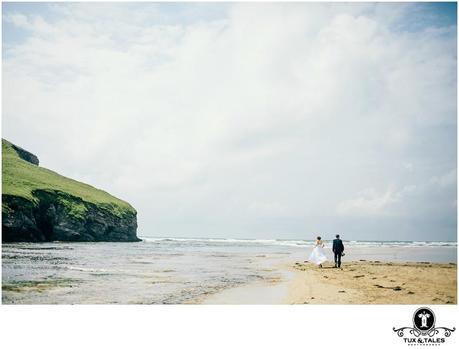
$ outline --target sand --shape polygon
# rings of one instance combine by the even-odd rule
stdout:
[[[284,303],[291,304],[457,304],[457,266],[453,263],[398,262],[358,261],[344,263],[341,270],[328,265],[321,268],[311,263],[296,263],[292,268],[296,273],[288,283],[288,295]]]
[[[225,290],[208,297],[198,304],[348,304],[457,304],[457,268],[455,263],[397,262],[363,261],[356,262],[345,262],[340,270],[327,264],[322,268],[310,263],[299,263],[278,266],[283,277],[277,280],[271,280],[267,282],[259,282]]]
[[[246,285],[227,289],[209,296],[204,299],[199,300],[194,304],[217,305],[269,305],[286,304],[289,291],[290,283],[286,280],[293,280],[296,274],[297,273],[287,269],[293,269],[290,267],[283,266],[280,271],[283,275],[282,278],[274,278],[260,282],[251,283]]]

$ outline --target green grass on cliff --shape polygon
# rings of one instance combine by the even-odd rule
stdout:
[[[103,209],[109,210],[118,216],[135,213],[135,209],[126,202],[116,198],[104,191],[95,188],[91,186],[68,178],[60,175],[55,172],[32,164],[20,158],[10,142],[2,139],[2,194],[16,196],[24,198],[34,203],[38,203],[38,199],[33,195],[33,190],[59,191],[96,205]],[[70,200],[66,200],[61,202],[67,207],[72,215],[79,217],[85,216],[86,208],[82,203]],[[2,204],[2,211],[10,209]]]

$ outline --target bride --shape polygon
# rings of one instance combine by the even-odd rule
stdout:
[[[318,236],[311,254],[309,258],[309,262],[315,263],[321,267],[323,262],[327,261],[327,258],[324,252],[324,244],[322,241],[320,236]]]

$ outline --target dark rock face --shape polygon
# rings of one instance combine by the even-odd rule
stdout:
[[[111,211],[109,207],[102,208],[62,192],[36,190],[33,194],[38,200],[38,205],[22,198],[3,194],[2,227],[2,242],[11,242],[26,241],[30,242],[59,241],[140,241],[136,235],[137,226],[136,213],[130,212],[125,214],[121,217]],[[71,210],[75,206],[85,210],[83,214]]]
[[[20,197],[12,196],[2,196],[3,205],[2,212],[2,242],[27,241],[40,242],[45,240],[44,235],[39,230],[36,224],[36,221],[34,213],[34,208],[31,202]]]
[[[39,160],[37,156],[29,152],[24,149],[13,144],[11,144],[12,146],[18,154],[20,158],[28,162],[38,166],[39,164]]]

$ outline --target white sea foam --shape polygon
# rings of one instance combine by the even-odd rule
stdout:
[[[80,271],[84,272],[97,273],[106,273],[110,271],[106,269],[96,268],[89,268],[81,267],[67,266],[66,268],[69,270]]]
[[[222,244],[237,245],[252,244],[277,246],[298,247],[309,247],[314,245],[315,241],[311,240],[287,240],[265,239],[245,239],[223,238],[180,238],[158,237],[140,237],[144,242],[151,243],[190,243],[213,244]],[[419,246],[426,247],[440,247],[444,246],[457,247],[457,242],[447,241],[361,241],[351,240],[349,241],[343,240],[344,244],[349,246],[376,247],[415,247]],[[326,243],[331,243],[331,241],[326,241]]]

